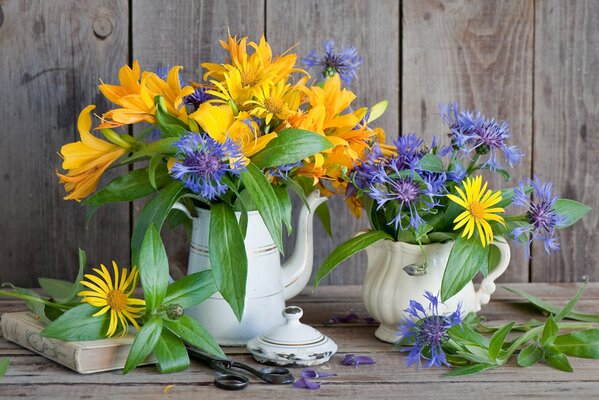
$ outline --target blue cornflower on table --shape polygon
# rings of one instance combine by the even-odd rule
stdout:
[[[449,329],[462,323],[460,303],[454,312],[439,314],[439,297],[426,290],[424,297],[430,302],[427,308],[415,300],[411,300],[408,308],[404,310],[404,317],[400,325],[398,335],[398,344],[402,352],[409,352],[405,362],[408,367],[412,365],[422,366],[424,361],[424,367],[433,367],[450,366],[446,359],[442,346],[449,338]]]
[[[517,241],[524,236],[528,235],[527,255],[530,255],[530,246],[533,240],[538,240],[543,242],[545,251],[549,254],[560,249],[558,240],[555,236],[556,229],[565,225],[567,221],[566,217],[556,212],[554,206],[559,197],[552,194],[552,183],[542,183],[538,177],[533,180],[529,179],[526,183],[531,185],[533,189],[533,195],[532,199],[526,194],[524,181],[518,187],[514,189],[514,196],[513,205],[526,208],[526,216],[528,225],[517,227],[512,231],[512,235]]]
[[[302,61],[307,68],[321,68],[321,73],[324,78],[331,77],[338,73],[340,78],[346,85],[350,85],[352,79],[358,75],[356,73],[362,60],[356,49],[352,47],[345,47],[339,52],[334,52],[334,41],[331,39],[325,41],[323,45],[324,51],[324,56],[319,55],[316,50],[312,50]]]
[[[210,201],[225,193],[229,187],[220,181],[227,173],[238,175],[246,169],[243,161],[243,157],[238,144],[227,138],[222,144],[203,133],[194,133],[190,132],[174,144],[178,150],[175,162],[170,171],[171,176],[180,181],[190,190],[204,199]]]

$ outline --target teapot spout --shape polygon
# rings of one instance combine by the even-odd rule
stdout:
[[[283,294],[286,301],[287,300],[299,294],[307,284],[311,275],[313,264],[313,218],[316,208],[327,200],[325,196],[320,196],[319,190],[314,190],[307,198],[308,207],[304,204],[299,216],[296,231],[295,248],[293,253],[282,266],[283,270],[284,288]]]

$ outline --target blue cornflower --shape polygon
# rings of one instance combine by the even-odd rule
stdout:
[[[203,133],[195,133],[189,132],[174,144],[179,151],[176,155],[177,160],[171,169],[170,173],[174,178],[183,182],[184,186],[208,201],[213,200],[227,191],[227,186],[220,182],[227,172],[237,175],[247,169],[242,161],[243,157],[238,144],[227,138],[224,143],[220,143]]]
[[[362,60],[355,48],[351,47],[345,47],[338,53],[334,53],[334,41],[330,39],[325,41],[323,45],[325,54],[321,57],[316,50],[312,50],[302,61],[307,68],[317,67],[322,68],[321,72],[324,78],[333,77],[337,72],[341,79],[346,85],[350,85],[352,79],[357,76],[356,72]]]
[[[448,125],[453,145],[459,148],[464,153],[468,154],[473,151],[480,155],[488,155],[488,160],[482,165],[492,170],[503,167],[498,158],[498,153],[501,153],[506,162],[512,167],[519,162],[523,155],[516,147],[508,145],[507,142],[511,137],[508,122],[500,122],[493,119],[488,119],[480,112],[474,113],[467,111],[459,111],[459,107],[457,103],[452,103],[440,106],[441,116],[444,122]]]
[[[467,175],[467,170],[461,163],[457,162],[450,166],[451,170],[449,172],[448,170],[447,179],[454,182],[461,182],[465,179]]]
[[[513,237],[518,241],[524,235],[529,235],[526,250],[528,255],[530,255],[530,246],[533,240],[539,240],[543,242],[545,251],[548,253],[559,250],[559,243],[555,235],[556,228],[565,225],[567,221],[566,217],[557,213],[553,208],[559,197],[552,195],[552,184],[548,183],[542,184],[539,178],[535,177],[536,179],[527,181],[533,188],[533,199],[529,198],[525,191],[525,184],[523,181],[514,191],[514,196],[513,205],[527,208],[526,215],[528,225],[515,228],[512,232]]]
[[[156,72],[155,72],[158,77],[166,82],[168,74],[171,69],[171,66],[167,64],[168,65],[162,66],[157,68]],[[185,82],[181,76],[179,74],[179,81],[180,87],[182,87],[186,86]]]
[[[425,367],[433,367],[450,366],[441,345],[449,339],[448,331],[451,327],[462,324],[461,311],[461,302],[454,312],[440,314],[438,308],[439,304],[438,297],[426,290],[424,297],[430,302],[427,310],[417,301],[411,300],[408,308],[404,310],[404,317],[400,325],[398,334],[399,338],[400,351],[409,352],[406,361],[408,367],[412,365],[422,366],[422,360],[426,360]]]
[[[202,104],[207,101],[213,98],[213,96],[209,94],[202,88],[195,88],[194,92],[188,95],[183,98],[183,103],[187,105],[192,106],[195,110]]]
[[[414,169],[416,167],[416,163],[421,159],[425,152],[421,148],[424,144],[424,139],[417,137],[415,133],[411,133],[394,140],[393,142],[397,149],[397,156],[390,159],[389,164],[394,166],[398,170]]]
[[[374,177],[367,194],[376,201],[379,210],[388,202],[397,202],[398,206],[396,215],[389,223],[389,225],[394,225],[395,229],[407,230],[411,227],[417,229],[425,222],[418,211],[427,211],[435,207],[438,203],[435,198],[441,194],[434,191],[433,183],[424,181],[420,181],[409,175],[401,174],[399,170],[394,165],[390,165],[391,171],[388,173],[384,167],[380,167],[377,174]],[[406,225],[403,220],[407,215],[410,222]]]
[[[375,145],[370,149],[366,149],[360,163],[354,164],[353,181],[358,188],[365,190],[372,184],[376,176],[378,176],[381,167],[388,165],[388,159],[383,155],[379,145]],[[349,197],[355,193],[352,188],[351,193]],[[354,186],[349,184],[348,189]]]
[[[289,175],[290,172],[295,168],[302,165],[301,161],[297,162],[288,164],[284,164],[280,166],[271,168],[268,171],[271,176],[284,179],[288,179]]]

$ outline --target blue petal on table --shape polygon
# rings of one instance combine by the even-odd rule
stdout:
[[[320,384],[315,382],[312,382],[307,379],[303,377],[296,381],[293,385],[294,388],[302,388],[310,390],[316,390],[320,388]]]
[[[333,376],[337,376],[338,375],[334,373],[322,372],[318,372],[312,369],[305,368],[302,372],[302,377],[312,379],[329,377]]]
[[[362,364],[366,365],[370,364],[374,364],[376,363],[371,357],[351,354],[347,354],[344,358],[342,362],[343,366],[344,365],[350,366],[353,365],[357,367]]]

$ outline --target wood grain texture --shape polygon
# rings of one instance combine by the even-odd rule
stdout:
[[[597,261],[599,254],[597,243],[597,230],[599,226],[599,166],[596,161],[599,150],[599,1],[536,1],[535,68],[534,126],[535,146],[533,171],[544,180],[553,180],[555,190],[564,197],[578,200],[592,207],[593,211],[573,227],[560,231],[559,238],[562,250],[550,256],[545,253],[542,245],[535,245],[533,250],[532,281],[580,281],[585,274],[592,280],[599,279]]]
[[[127,62],[128,40],[128,6],[126,0],[79,1],[63,0],[47,2],[9,0],[0,2],[0,48],[2,52],[0,63],[0,91],[4,99],[0,102],[0,168],[1,172],[0,209],[0,281],[25,286],[36,286],[38,276],[74,279],[77,271],[77,247],[87,250],[90,264],[115,260],[125,263],[128,259],[129,211],[127,204],[101,209],[89,227],[85,228],[85,209],[77,203],[63,201],[64,191],[54,172],[61,162],[57,154],[63,144],[79,139],[76,127],[77,115],[87,104],[96,103],[99,110],[106,109],[107,103],[100,98],[97,86],[99,77],[110,79],[116,76],[117,66]]]
[[[222,1],[204,0],[185,1],[135,0],[132,8],[133,40],[133,58],[139,60],[142,69],[154,70],[160,67],[180,65],[184,67],[182,76],[186,81],[190,79],[197,81],[201,80],[202,73],[200,64],[204,62],[225,62],[226,52],[219,44],[219,40],[226,40],[228,30],[232,35],[247,36],[252,40],[258,40],[264,31],[264,0],[255,0],[240,2],[233,0]],[[174,277],[185,275],[187,269],[189,242],[183,229],[180,227],[172,231],[163,228],[162,235],[171,263],[171,272]],[[144,202],[135,202],[135,215],[141,210]]]
[[[389,105],[386,113],[377,123],[384,128],[389,139],[396,137],[399,125],[398,115],[399,107],[399,6],[396,0],[377,1],[375,6],[371,3],[359,0],[341,1],[296,0],[282,1],[268,0],[266,14],[267,37],[274,49],[281,52],[299,43],[295,49],[300,56],[305,55],[312,49],[322,50],[323,41],[330,38],[335,40],[336,48],[340,49],[344,46],[354,46],[363,57],[364,61],[358,72],[358,78],[352,84],[351,89],[359,96],[351,106],[357,107],[372,105],[387,98]],[[367,227],[367,219],[356,220],[349,212],[342,198],[338,197],[329,200],[332,218],[333,238],[329,238],[319,221],[315,221],[314,264],[317,269],[335,247],[350,238],[359,230]],[[348,260],[328,277],[323,280],[323,284],[354,284],[362,281],[366,267],[366,255],[361,253]],[[287,254],[292,252],[294,238],[286,238],[285,242]],[[294,218],[296,218],[301,201],[295,200]]]
[[[525,155],[524,160],[514,170],[512,183],[530,176],[532,145],[532,89],[534,14],[532,1],[473,1],[403,0],[402,49],[402,132],[415,132],[429,138],[439,134],[447,144],[446,129],[439,117],[438,104],[457,100],[464,109],[478,109],[488,116],[509,121],[513,137],[512,141]],[[522,250],[512,246],[512,264],[500,281],[528,281],[529,275],[527,259]],[[491,187],[501,188],[508,186],[501,178],[495,177],[490,181]]]
[[[455,378],[442,377],[446,369],[407,368],[404,364],[405,358],[392,345],[377,340],[373,334],[376,326],[365,324],[360,321],[329,325],[323,324],[334,314],[343,315],[348,307],[357,311],[361,306],[360,286],[322,286],[314,294],[307,288],[294,301],[305,310],[303,321],[315,325],[338,344],[340,350],[328,363],[314,368],[318,371],[333,372],[338,376],[318,380],[322,386],[318,392],[312,393],[287,386],[267,385],[252,378],[252,384],[243,391],[243,397],[249,399],[304,399],[310,394],[324,397],[339,398],[427,399],[436,398],[464,400],[480,398],[480,392],[495,398],[508,398],[537,397],[545,399],[564,399],[564,392],[575,398],[595,398],[599,388],[599,361],[570,358],[574,373],[564,373],[539,364],[529,368],[520,368],[512,360],[506,366],[477,375]],[[134,399],[206,397],[211,399],[230,398],[232,393],[215,388],[212,383],[215,373],[195,360],[187,371],[170,374],[159,374],[154,367],[141,367],[126,375],[116,371],[87,375],[79,375],[51,361],[0,338],[0,357],[9,356],[12,361],[0,387],[0,398],[29,397],[35,399],[62,398],[123,398]],[[500,286],[490,302],[480,313],[489,324],[512,320],[523,322],[532,318],[541,319],[542,315],[523,304],[521,300]],[[516,288],[527,291],[554,304],[562,304],[575,294],[579,284],[510,284]],[[578,309],[598,313],[599,284],[591,283],[585,292]],[[343,366],[341,362],[348,353],[366,355],[376,359],[376,365],[363,365],[358,368]],[[240,347],[229,347],[224,350],[230,358],[258,367],[245,348]],[[24,308],[24,303],[14,299],[1,299],[0,314]],[[292,372],[299,377],[301,369],[293,367]],[[165,395],[164,389],[169,385],[173,385]]]

